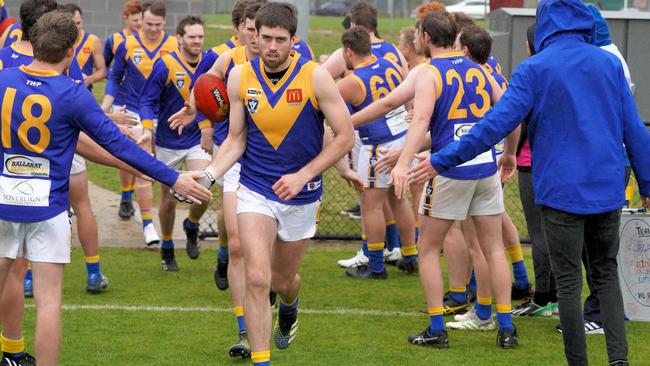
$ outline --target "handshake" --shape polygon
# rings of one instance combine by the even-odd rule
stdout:
[[[191,204],[196,202],[200,204],[203,200],[208,201],[211,199],[211,193],[209,190],[216,181],[214,176],[209,170],[202,170],[204,171],[187,172],[180,175],[178,181],[170,190],[170,191],[177,200],[181,202],[185,202]],[[196,183],[202,187],[198,189],[189,189],[184,184],[179,185],[179,181],[181,184],[181,178],[186,179],[185,176],[194,181],[190,183],[190,185],[196,185]],[[206,190],[209,195],[206,195]]]

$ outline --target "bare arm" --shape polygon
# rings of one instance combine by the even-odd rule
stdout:
[[[504,152],[498,162],[500,173],[500,178],[503,183],[507,182],[512,176],[516,168],[516,152],[519,141],[521,127],[520,125],[506,137],[504,143]],[[492,105],[496,104],[501,98],[504,92],[504,91],[492,76],[488,74],[488,81],[490,82],[492,90]]]
[[[103,165],[116,168],[127,171],[129,173],[138,177],[143,177],[143,174],[129,165],[116,158],[96,143],[84,133],[80,133],[77,145],[76,152],[83,157],[93,162]]]
[[[353,105],[358,104],[359,101],[364,97],[362,89],[353,77],[348,76],[341,79],[335,84],[337,88],[339,93],[345,102]]]
[[[343,58],[342,47],[331,53],[325,62],[322,65],[329,73],[333,79],[336,79],[343,76],[347,69],[345,64],[345,60]]]
[[[231,72],[229,78],[227,87],[230,104],[229,124],[229,132],[227,137],[219,151],[210,164],[206,169],[215,177],[222,177],[239,159],[243,154],[246,148],[247,140],[247,127],[245,121],[245,114],[244,105],[239,97],[239,87],[241,71],[241,66],[236,66]]]
[[[99,39],[95,37],[95,40],[92,53],[93,55],[93,60],[95,71],[90,75],[84,77],[84,82],[86,86],[90,85],[105,78],[106,76],[106,65],[105,60],[103,54],[102,45]]]
[[[329,124],[334,135],[331,143],[325,145],[322,151],[315,158],[296,173],[283,176],[272,187],[277,196],[283,200],[290,200],[298,194],[306,183],[339,161],[352,147],[354,143],[354,136],[348,110],[336,87],[334,81],[325,68],[317,66],[313,74],[314,91],[319,105]]]

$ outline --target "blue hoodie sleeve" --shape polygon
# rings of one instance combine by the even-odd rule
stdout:
[[[628,156],[638,184],[641,196],[650,197],[650,134],[640,118],[636,105],[627,84],[622,68],[619,68],[620,89],[622,97],[622,106],[623,136],[624,142]]]
[[[155,63],[150,75],[147,79],[143,89],[139,103],[140,115],[144,126],[144,121],[152,121],[158,119],[158,113],[161,95],[163,94],[168,78],[169,71],[165,63],[161,57]]]
[[[489,149],[513,131],[528,114],[533,107],[533,93],[530,87],[531,83],[527,74],[528,69],[524,62],[515,71],[505,92],[499,101],[481,120],[472,127],[469,133],[465,135],[458,141],[449,144],[431,156],[430,161],[433,167],[440,173],[470,160]]]
[[[107,37],[107,38],[105,42],[103,53],[103,54],[105,61],[106,67],[109,68],[114,56],[113,53],[114,35],[112,34]]]
[[[114,64],[110,71],[105,89],[105,94],[115,97],[117,96],[120,84],[123,78],[126,67],[126,52],[125,41],[118,46],[116,51],[114,60]]]
[[[174,185],[178,178],[179,173],[159,161],[146,152],[125,136],[105,114],[101,109],[90,92],[81,83],[76,90],[76,99],[78,108],[74,109],[73,119],[79,128],[87,134],[96,142],[114,156],[130,165],[150,177],[170,187]]]

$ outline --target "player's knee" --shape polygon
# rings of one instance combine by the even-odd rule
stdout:
[[[272,287],[275,292],[282,294],[290,291],[294,287],[294,283],[300,279],[298,274],[285,275],[279,274],[274,273],[272,277]]]
[[[269,291],[271,287],[270,273],[266,271],[255,269],[248,269],[246,275],[246,283],[247,291],[258,293],[263,293]]]

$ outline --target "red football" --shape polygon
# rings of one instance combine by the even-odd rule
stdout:
[[[0,22],[0,35],[4,33],[7,28],[16,23],[16,19],[12,17],[8,17]]]
[[[194,86],[194,95],[197,109],[208,119],[213,122],[222,122],[228,117],[229,109],[229,103],[226,86],[223,80],[212,74],[206,73],[199,77]]]

